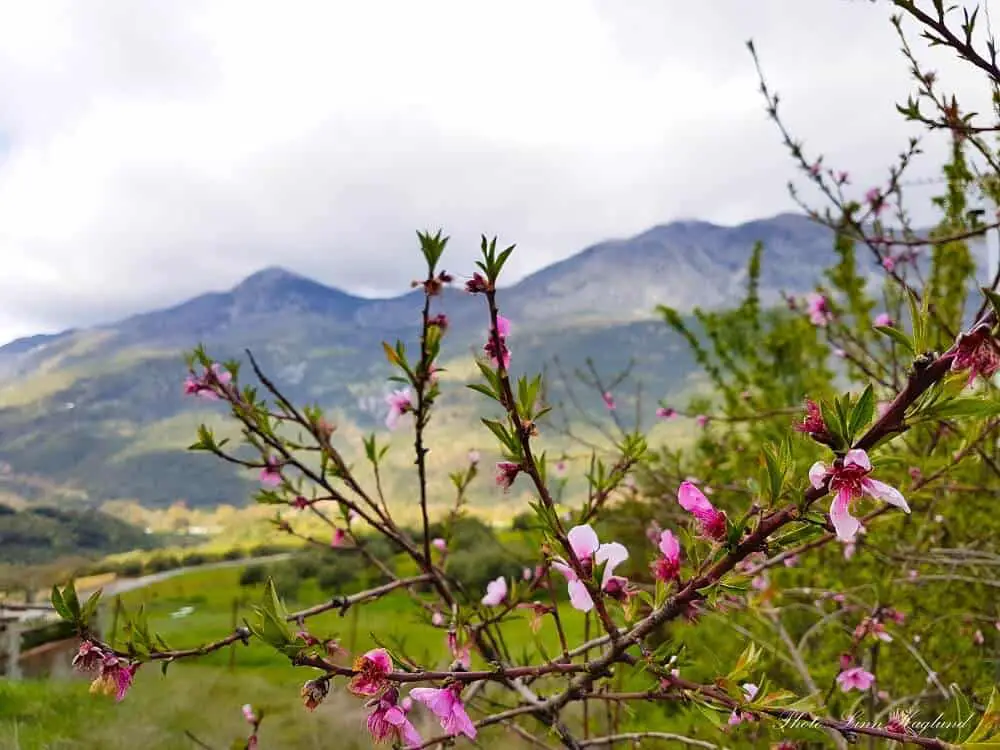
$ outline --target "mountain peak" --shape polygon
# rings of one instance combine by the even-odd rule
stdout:
[[[281,266],[268,266],[251,274],[245,278],[235,287],[233,291],[264,287],[269,287],[290,282],[300,282],[304,281],[315,283],[306,277]]]

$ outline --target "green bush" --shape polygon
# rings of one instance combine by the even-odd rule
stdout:
[[[243,569],[240,574],[239,583],[240,586],[249,586],[263,583],[267,577],[267,567],[263,565],[250,565]]]

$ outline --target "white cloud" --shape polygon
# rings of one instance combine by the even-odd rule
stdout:
[[[738,0],[686,3],[557,0],[495,4],[457,0],[342,2],[228,2],[0,0],[0,132],[8,150],[0,159],[0,337],[98,322],[232,284],[263,265],[281,264],[360,294],[401,291],[416,272],[414,229],[442,227],[455,238],[449,269],[467,271],[480,231],[521,245],[511,272],[521,275],[609,236],[626,235],[675,218],[692,217],[731,223],[791,209],[784,185],[794,172],[763,109],[745,39],[752,36],[797,133],[851,170],[860,186],[876,183],[910,131],[893,110],[910,88],[884,6],[833,0],[794,3],[778,0]],[[970,89],[978,83],[959,76],[949,82]]]

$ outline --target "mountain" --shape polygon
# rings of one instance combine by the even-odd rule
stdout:
[[[208,421],[223,435],[239,436],[221,416],[221,406],[183,397],[180,387],[186,373],[181,354],[202,342],[215,359],[241,358],[247,347],[290,398],[321,404],[338,423],[338,435],[353,445],[361,433],[376,430],[389,437],[383,423],[390,373],[379,341],[414,341],[422,298],[418,291],[389,299],[363,299],[277,267],[257,271],[231,290],[209,292],[167,309],[143,312],[110,325],[18,340],[0,349],[0,494],[31,503],[99,505],[122,498],[161,508],[181,499],[192,505],[245,504],[257,486],[252,475],[210,456],[186,452],[199,422]],[[682,312],[730,305],[742,297],[749,253],[757,240],[766,244],[760,290],[764,302],[777,300],[780,290],[801,294],[814,286],[818,272],[832,257],[831,232],[801,216],[787,214],[730,228],[690,220],[658,226],[632,238],[599,243],[501,290],[501,307],[514,324],[510,340],[515,370],[528,362],[534,369],[558,361],[567,373],[583,366],[588,355],[603,378],[610,378],[632,359],[646,399],[672,398],[697,385],[687,347],[654,315],[655,304],[667,304]],[[440,475],[453,468],[469,448],[488,444],[472,409],[483,407],[482,397],[463,387],[476,376],[470,354],[483,346],[486,318],[481,299],[449,288],[438,302],[451,321],[442,354],[442,409],[432,422],[432,465]],[[411,491],[405,429],[395,433],[385,481],[389,497],[406,497]],[[573,394],[556,380],[549,395],[554,401],[577,402],[601,415],[600,399],[577,386]],[[630,395],[617,395],[623,414],[635,407]],[[560,436],[551,431],[547,436],[559,447]]]
[[[122,521],[93,509],[65,509],[41,506],[18,511],[0,504],[0,563],[27,564],[48,562],[61,556],[101,556],[124,551],[154,547],[160,540]]]
[[[730,228],[699,221],[684,221],[658,226],[630,239],[604,242],[531,275],[511,290],[506,300],[528,320],[545,320],[584,317],[597,320],[622,322],[655,319],[654,308],[662,303],[686,313],[698,305],[704,308],[726,307],[745,292],[747,256],[756,241],[766,242],[766,258],[761,281],[761,297],[765,304],[777,301],[780,291],[802,291],[815,283],[817,259],[831,255],[830,232],[802,215],[784,214]]]

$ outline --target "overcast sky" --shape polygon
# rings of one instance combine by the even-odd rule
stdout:
[[[784,185],[795,174],[765,113],[745,40],[752,36],[795,133],[853,176],[859,194],[878,181],[911,130],[893,110],[911,89],[885,5],[845,0],[512,0],[502,3],[455,0],[230,2],[226,0],[0,0],[0,339],[104,322],[232,285],[257,269],[276,263],[361,295],[400,293],[419,272],[414,230],[441,227],[454,238],[448,269],[468,274],[480,232],[518,243],[511,276],[521,276],[605,238],[630,235],[680,217],[732,224],[793,209]],[[966,73],[944,81],[961,92],[979,84]],[[913,173],[918,178],[937,174],[931,159]]]

